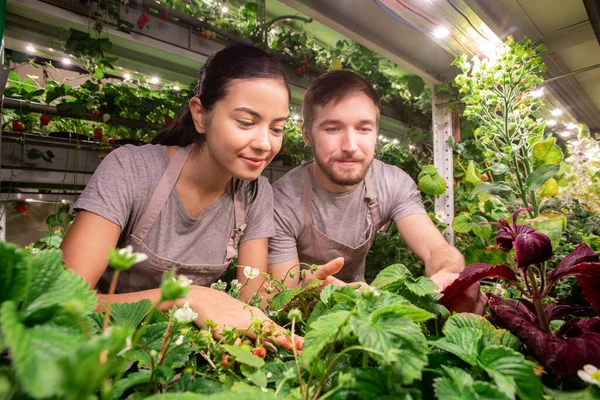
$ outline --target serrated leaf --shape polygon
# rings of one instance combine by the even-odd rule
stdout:
[[[252,354],[250,346],[244,345],[238,346],[230,345],[221,345],[221,347],[235,358],[240,363],[248,365],[252,367],[259,368],[264,365],[264,360],[256,355]]]
[[[556,175],[559,169],[559,164],[549,164],[547,165],[543,165],[533,171],[527,178],[526,185],[526,189],[529,191],[536,191],[540,188],[551,178]]]
[[[22,250],[18,249],[16,245],[7,244],[4,242],[0,242],[0,303],[9,300],[13,300],[18,303],[22,298],[26,297],[31,283],[30,270],[30,256]]]
[[[493,379],[497,379],[495,374],[490,373],[492,371],[500,375],[509,377],[513,379],[516,385],[516,391],[520,399],[525,400],[535,400],[543,398],[543,388],[539,377],[535,374],[532,363],[526,360],[522,354],[508,348],[501,346],[489,346],[482,351],[479,358],[481,364]]]
[[[77,301],[81,303],[82,314],[90,314],[95,308],[97,304],[97,299],[95,295],[95,291],[89,290],[89,284],[84,281],[81,277],[71,270],[67,270],[63,269],[60,274],[44,293],[39,296],[28,305],[23,313],[23,319],[40,310],[57,306],[61,306],[70,301]]]
[[[411,276],[410,272],[404,265],[400,264],[393,264],[380,271],[376,278],[373,281],[371,285],[379,289],[383,289],[390,284],[395,283],[399,281],[403,281],[406,275]]]
[[[333,339],[335,335],[342,326],[350,312],[341,310],[342,311],[336,311],[322,316],[313,322],[309,327],[310,330],[305,334],[302,354],[301,355],[301,360],[304,365],[309,365],[318,357],[320,353],[325,347]]]
[[[470,313],[454,313],[445,323],[442,331],[445,335],[449,335],[458,330],[464,328],[473,328],[482,332],[482,336],[485,347],[492,345],[502,345],[513,349],[519,351],[522,346],[518,338],[508,331],[504,329],[496,329],[485,317]]]
[[[372,316],[373,319],[385,317],[387,314],[394,315],[400,317],[404,317],[409,319],[416,323],[424,322],[436,317],[434,316],[436,315],[412,305],[408,304],[392,304],[387,306],[380,308],[373,313]]]
[[[453,218],[452,223],[452,228],[455,232],[462,233],[467,233],[471,231],[473,227],[473,225],[469,216],[465,214],[461,214]]]
[[[408,278],[404,283],[407,289],[412,293],[418,296],[424,296],[428,294],[437,293],[439,288],[432,280],[426,277],[422,276],[417,278],[415,282],[411,282]]]
[[[532,152],[533,157],[534,161],[534,168],[536,169],[541,166],[555,164],[560,164],[563,158],[562,152],[558,146],[556,146],[554,137],[547,140],[538,142],[533,145]]]
[[[149,382],[152,375],[152,371],[148,370],[140,370],[139,372],[134,372],[119,380],[114,386],[112,392],[112,400],[118,400],[123,395],[126,390],[130,388],[140,384]]]
[[[285,305],[289,304],[292,299],[303,290],[302,285],[293,289],[287,289],[281,292],[276,294],[271,300],[270,305],[271,309],[278,310],[282,309]]]
[[[331,398],[332,400],[355,399],[367,400],[374,399],[372,400],[380,399],[385,396],[391,394],[392,390],[387,386],[388,378],[385,371],[373,368],[344,368],[336,374],[334,383],[336,388],[336,392]]]
[[[16,310],[16,305],[11,301],[6,301],[1,305],[0,324],[5,342],[12,360],[13,365],[22,387],[26,392],[35,397],[49,397],[57,393],[63,379],[63,373],[58,364],[60,360],[76,350],[79,343],[83,343],[84,337],[71,334],[60,329],[44,327],[35,327],[27,330],[19,321]]]
[[[428,341],[429,345],[433,346],[451,353],[455,355],[472,366],[477,366],[478,355],[483,345],[482,332],[474,328],[467,327],[465,328],[457,329],[444,337],[435,341]]]
[[[137,327],[150,311],[152,308],[152,301],[145,299],[135,303],[114,303],[111,307],[111,317],[113,318],[116,325],[131,327],[133,329],[137,328]]]
[[[61,250],[51,249],[49,250],[41,250],[36,256],[31,258],[31,270],[35,277],[35,278],[32,282],[24,302],[24,306],[28,306],[34,300],[48,290],[52,284],[56,281],[64,269]]]
[[[441,377],[434,380],[434,387],[436,399],[441,400],[478,400],[479,398],[470,384],[461,386],[456,382],[446,377]]]
[[[351,326],[361,345],[385,354],[383,356],[370,352],[370,356],[381,363],[392,363],[395,371],[400,377],[400,384],[409,384],[416,380],[421,378],[422,371],[427,363],[427,345],[425,337],[418,325],[406,318],[397,316],[392,313],[374,313],[370,316],[361,314],[351,316]]]
[[[150,324],[145,327],[142,335],[138,343],[148,350],[160,351],[168,322],[160,322],[158,323]],[[178,346],[173,341],[165,351],[168,355],[162,364],[169,368],[178,368],[184,366],[188,360],[190,354],[194,348],[188,343]],[[124,357],[131,361],[139,361],[140,366],[152,365],[150,357],[147,353],[140,348],[135,348],[130,352],[126,353]]]

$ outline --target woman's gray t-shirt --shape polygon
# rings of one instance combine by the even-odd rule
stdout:
[[[168,147],[160,145],[150,145],[138,146],[126,145],[110,153],[101,163],[75,205],[75,210],[85,210],[98,215],[118,225],[122,228],[119,244],[129,235],[141,217],[169,162]],[[234,227],[234,203],[230,193],[226,192],[215,202],[205,209],[198,218],[192,218],[185,208],[176,190],[173,190],[144,241],[147,247],[162,258],[190,264],[221,264],[225,262],[227,245],[230,233]],[[266,178],[261,176],[258,180],[258,189],[256,199],[246,207],[246,228],[240,242],[253,239],[268,238],[275,234],[273,218],[273,195],[271,187]],[[240,189],[245,193],[248,182]]]

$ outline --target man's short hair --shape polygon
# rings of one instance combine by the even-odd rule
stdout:
[[[315,107],[324,106],[332,101],[337,103],[349,96],[359,93],[363,93],[371,99],[377,108],[377,122],[379,119],[379,96],[371,84],[361,76],[351,71],[343,70],[337,70],[323,74],[310,84],[304,96],[302,106],[302,112],[304,127],[310,134],[312,127]]]

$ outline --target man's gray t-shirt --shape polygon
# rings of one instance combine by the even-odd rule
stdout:
[[[85,210],[98,215],[118,225],[122,228],[119,244],[130,234],[145,210],[150,199],[169,163],[168,146],[150,145],[138,146],[126,145],[110,153],[101,163],[75,205],[75,210]],[[205,209],[198,218],[192,218],[185,208],[176,189],[174,189],[149,232],[144,241],[147,247],[162,258],[189,264],[221,264],[225,262],[228,240],[234,225],[234,204],[231,194],[227,191],[215,202]],[[253,239],[268,238],[274,235],[272,189],[266,178],[259,176],[256,200],[246,206],[246,228],[240,242]],[[241,189],[245,194],[248,182]]]
[[[368,206],[365,200],[366,186],[364,181],[351,191],[340,194],[332,194],[313,183],[312,208],[312,223],[322,232],[338,242],[354,247],[359,246],[361,236],[367,228],[367,218]],[[275,225],[276,235],[269,240],[269,264],[291,261],[297,257],[302,261],[302,256],[297,253],[297,240],[303,228],[303,213],[302,200],[304,180],[304,168],[301,166],[294,169],[273,184],[275,211]],[[376,226],[377,230],[390,221],[397,221],[414,214],[425,214],[420,192],[412,178],[398,167],[386,164],[379,160],[374,160],[370,168],[369,173],[375,187],[381,214],[381,226]]]

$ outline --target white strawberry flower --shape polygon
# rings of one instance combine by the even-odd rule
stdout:
[[[435,217],[438,221],[443,223],[445,218],[445,217],[444,213],[440,212],[437,212],[435,215]]]
[[[191,322],[195,320],[198,316],[196,312],[190,308],[187,300],[183,307],[179,308],[173,313],[173,317],[181,324],[186,324]]]
[[[112,267],[118,270],[126,270],[130,268],[135,264],[145,261],[149,257],[143,253],[134,253],[131,245],[124,248],[118,249],[111,249],[109,253],[109,262]]]
[[[180,287],[184,288],[190,286],[192,283],[193,285],[193,280],[190,279],[185,276],[180,274],[176,277],[173,277],[173,281],[178,283]]]
[[[249,266],[246,266],[244,269],[244,275],[249,279],[254,279],[258,277],[260,273],[259,269],[257,268],[253,268]]]
[[[596,367],[590,364],[588,364],[583,367],[583,370],[579,370],[577,373],[580,379],[588,383],[593,385],[600,386],[600,370]]]

